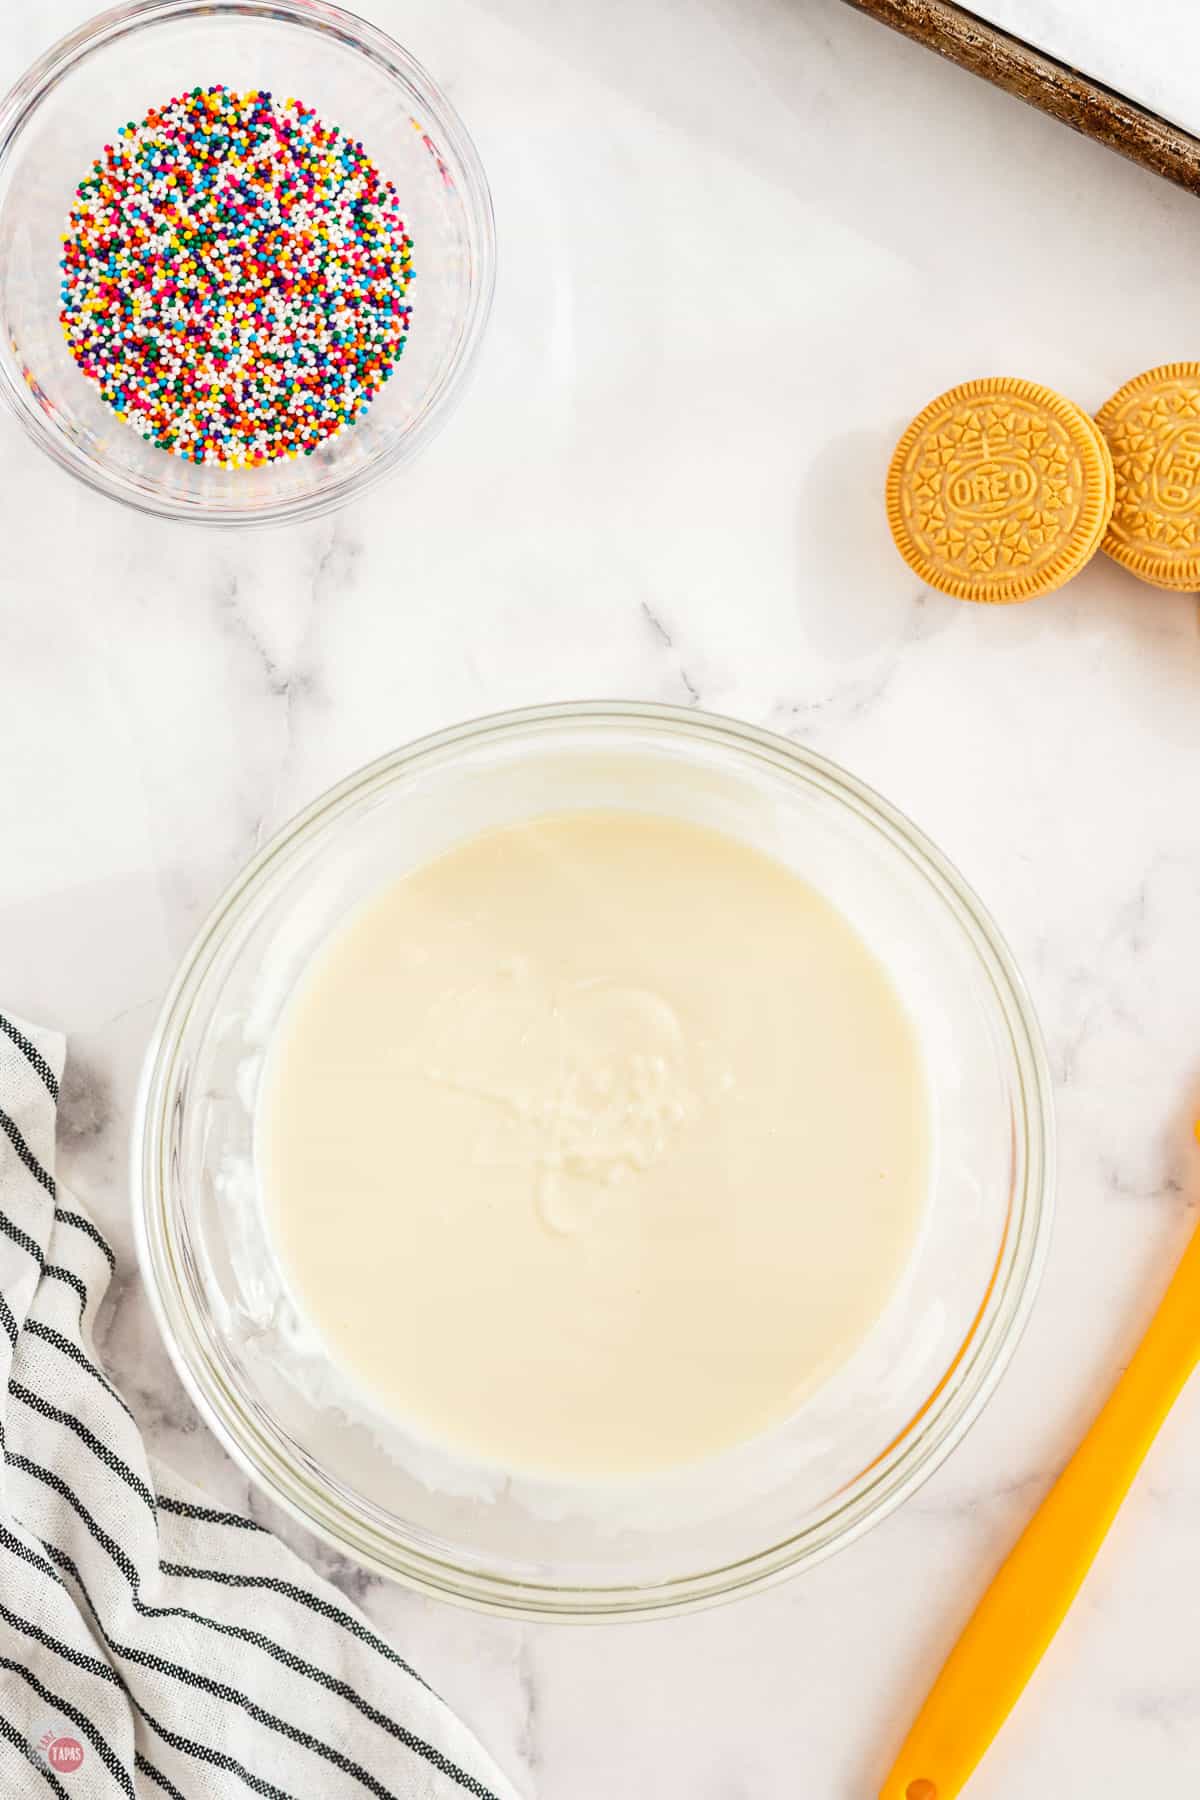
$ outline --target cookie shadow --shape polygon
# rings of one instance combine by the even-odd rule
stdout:
[[[884,499],[886,470],[898,432],[874,433],[863,431],[831,439],[811,465],[801,491],[797,513],[799,585],[798,602],[811,643],[829,656],[848,660],[869,653],[910,633],[914,606],[922,606],[922,637],[931,636],[952,620],[960,603],[926,589],[900,559],[889,530]]]

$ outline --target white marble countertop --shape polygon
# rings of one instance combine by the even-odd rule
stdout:
[[[502,260],[494,322],[468,397],[441,439],[408,474],[334,520],[277,534],[216,536],[146,521],[78,488],[0,419],[0,998],[71,1037],[60,1168],[122,1253],[104,1352],[160,1455],[226,1498],[266,1512],[198,1423],[161,1350],[135,1273],[127,1211],[127,1130],[139,1059],[168,975],[203,910],[257,843],[297,806],[365,759],[430,728],[515,703],[603,694],[690,701],[790,732],[883,789],[953,857],[999,918],[1033,987],[1056,1075],[1061,1161],[1059,1220],[1041,1300],[1010,1372],[973,1434],[915,1500],[840,1558],[762,1597],[669,1624],[572,1630],[477,1619],[365,1576],[300,1539],[473,1724],[532,1800],[868,1800],[956,1629],[1137,1339],[1195,1216],[1200,1166],[1187,1126],[1200,1100],[1200,631],[1195,600],[1142,588],[1100,559],[1061,597],[1012,609],[972,609],[921,591],[890,549],[879,491],[889,446],[909,414],[951,382],[1003,370],[1045,380],[1092,406],[1141,367],[1199,353],[1200,205],[829,0],[634,1],[363,0],[445,82],[475,135],[494,186]],[[1199,1766],[1200,1390],[1178,1407],[1065,1629],[971,1789],[972,1800],[1185,1795]],[[7,9],[0,35],[0,84],[88,10],[84,0]]]

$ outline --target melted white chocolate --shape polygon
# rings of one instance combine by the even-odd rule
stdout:
[[[403,879],[359,913],[319,957],[286,1014],[267,1079],[258,1147],[270,1221],[292,1288],[336,1359],[385,1407],[449,1447],[527,1473],[605,1477],[676,1465],[712,1454],[779,1421],[860,1341],[886,1302],[914,1240],[927,1178],[927,1113],[922,1064],[909,1022],[887,975],[844,919],[784,866],[714,831],[643,814],[599,811],[557,815],[477,836]]]

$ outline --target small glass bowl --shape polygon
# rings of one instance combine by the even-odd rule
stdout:
[[[980,904],[938,851],[884,801],[828,761],[766,732],[693,711],[634,704],[577,704],[526,710],[452,729],[386,757],[346,780],[286,826],[230,886],[184,959],[149,1048],[134,1129],[134,1212],[142,1270],[166,1344],[183,1381],[220,1442],[272,1499],[353,1559],[429,1592],[510,1614],[591,1619],[666,1613],[767,1584],[844,1546],[911,1494],[956,1446],[994,1388],[1030,1309],[1047,1242],[1052,1203],[1053,1132],[1048,1071],[1031,1007],[1009,954]],[[928,1067],[934,1153],[927,1213],[908,1267],[886,1310],[857,1352],[777,1430],[693,1468],[622,1483],[535,1482],[438,1452],[389,1419],[369,1415],[294,1307],[264,1223],[255,1158],[255,1116],[264,1063],[280,1015],[316,950],[368,894],[468,835],[491,826],[566,808],[617,806],[717,827],[783,860],[841,908],[890,971],[917,1029]],[[421,1268],[395,1269],[397,1305]]]
[[[0,392],[37,445],[88,485],[149,513],[227,527],[317,517],[365,491],[418,450],[443,421],[479,343],[494,283],[494,226],[486,178],[466,129],[436,84],[403,49],[374,27],[323,0],[132,0],[96,17],[47,52],[0,103]],[[409,339],[394,374],[359,420],[310,455],[243,470],[191,464],[148,443],[112,412],[70,356],[58,319],[61,243],[76,186],[118,126],[187,88],[216,84],[296,95],[325,119],[351,131],[398,190],[414,246],[413,318]]]

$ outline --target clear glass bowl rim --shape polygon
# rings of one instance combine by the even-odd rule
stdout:
[[[177,971],[147,1049],[132,1129],[132,1200],[138,1261],[160,1332],[178,1374],[210,1430],[247,1476],[299,1523],[363,1566],[439,1597],[510,1616],[587,1622],[688,1611],[770,1585],[844,1548],[912,1495],[959,1444],[992,1394],[1023,1333],[1047,1254],[1054,1202],[1054,1127],[1051,1080],[1038,1023],[1016,963],[987,911],[947,858],[897,809],[834,762],[770,731],[700,710],[640,702],[594,701],[529,707],[488,716],[433,733],[373,761],[328,790],[283,826],[234,879],[202,925]],[[788,1539],[718,1568],[637,1586],[579,1587],[529,1583],[461,1568],[383,1533],[343,1506],[295,1460],[281,1457],[208,1358],[194,1325],[166,1204],[167,1105],[184,1030],[212,958],[269,873],[342,812],[456,747],[499,741],[560,723],[637,727],[750,753],[843,804],[905,856],[947,903],[978,957],[1007,1023],[1024,1129],[1017,1133],[1017,1178],[1000,1253],[977,1318],[946,1372],[902,1435],[823,1514]]]
[[[94,16],[45,51],[0,99],[0,171],[46,95],[85,59],[126,35],[190,17],[205,19],[220,13],[256,15],[339,37],[393,75],[405,77],[419,93],[439,144],[445,145],[463,170],[461,196],[478,250],[478,263],[458,353],[426,404],[422,418],[364,468],[353,470],[306,495],[249,510],[217,504],[196,508],[111,475],[68,442],[64,434],[48,426],[40,409],[30,407],[0,362],[0,394],[28,436],[52,460],[86,486],[146,514],[184,523],[221,528],[248,529],[322,517],[374,488],[435,435],[449,417],[477,353],[493,300],[496,269],[495,223],[489,185],[475,145],[460,116],[431,75],[399,43],[367,21],[327,0],[127,0]]]

